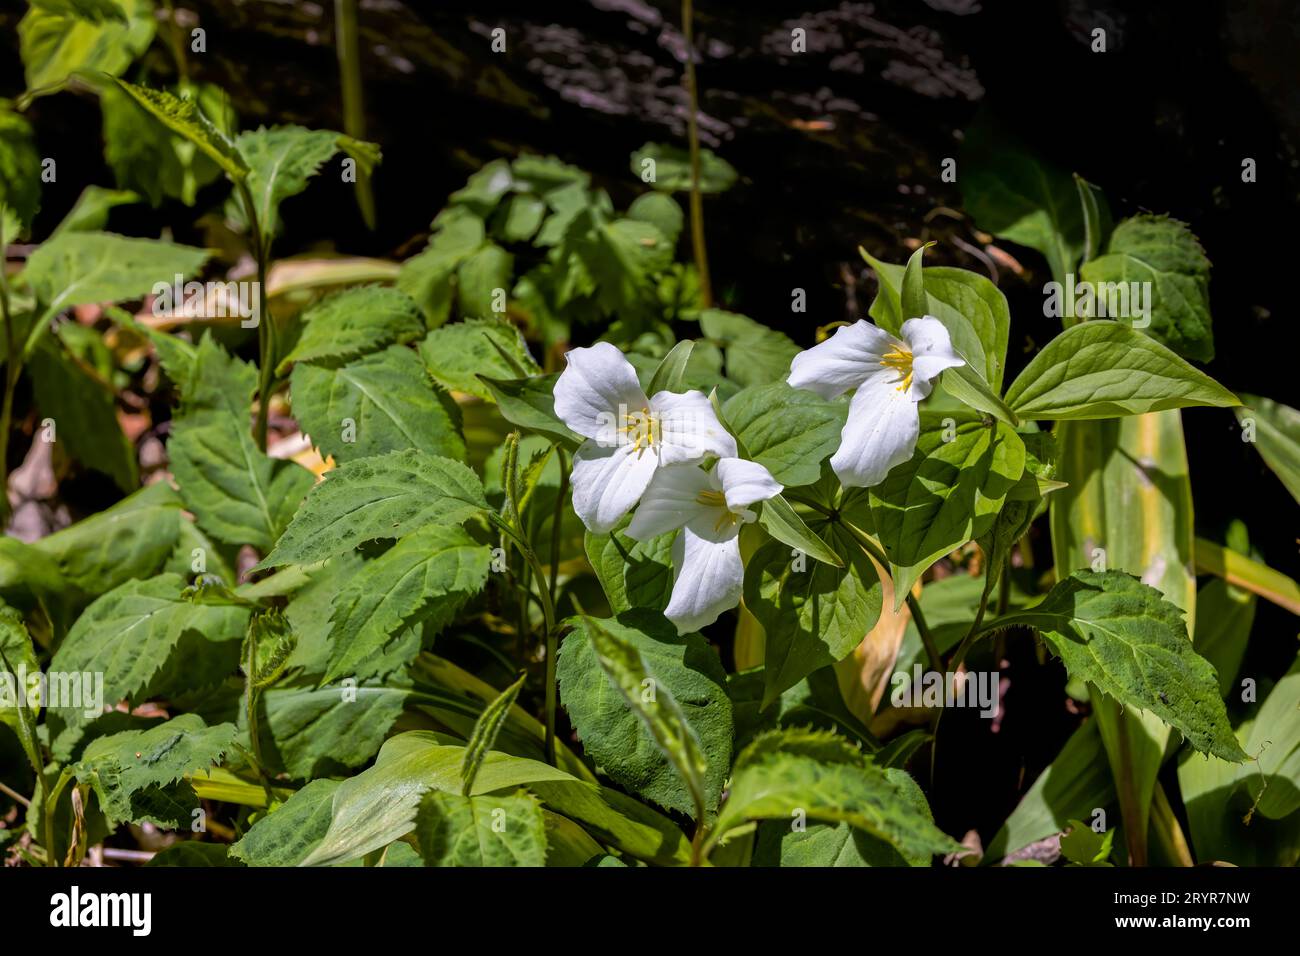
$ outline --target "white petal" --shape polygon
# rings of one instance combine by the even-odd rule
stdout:
[[[571,429],[586,438],[595,439],[606,445],[617,444],[618,429],[623,423],[623,416],[649,406],[646,397],[638,382],[635,371],[618,348],[609,343],[599,342],[589,348],[574,348],[566,354],[567,367],[557,380],[553,390],[555,414]]]
[[[699,515],[707,507],[698,501],[699,493],[713,489],[711,475],[695,464],[660,466],[646,488],[637,511],[627,529],[626,534],[635,540],[646,540],[681,527]]]
[[[932,388],[932,383],[945,369],[962,366],[966,362],[954,351],[948,331],[937,318],[929,316],[906,320],[900,331],[913,355],[913,381],[909,391],[913,400],[917,401],[928,396]]]
[[[674,543],[673,553],[675,580],[670,601],[664,613],[676,625],[679,635],[695,631],[715,621],[721,613],[737,605],[741,597],[744,572],[737,536],[723,542],[714,542],[698,537],[688,528],[684,528]]]
[[[710,455],[720,457],[735,456],[737,452],[735,440],[721,425],[707,396],[698,391],[676,393],[661,391],[651,398],[651,410],[657,419],[660,432],[659,456],[663,464],[697,463]]]
[[[900,344],[892,335],[864,320],[860,320],[852,325],[839,328],[829,339],[795,356],[787,381],[793,387],[809,389],[829,400],[858,386],[874,372],[879,370],[882,356]]]
[[[724,491],[727,507],[736,513],[749,505],[775,497],[783,491],[783,486],[774,479],[766,468],[758,463],[738,458],[723,458],[717,463],[715,470]]]
[[[654,454],[648,451],[638,451],[626,444],[607,448],[594,441],[587,441],[575,452],[571,477],[573,493],[572,500],[574,509],[588,529],[596,533],[607,533],[638,502],[654,474],[657,464]]]
[[[895,376],[891,374],[874,375],[858,389],[851,402],[847,421],[841,435],[841,445],[829,462],[844,487],[871,487],[880,483],[894,466],[909,459],[913,453],[919,433],[919,413],[917,405],[906,393],[898,388]]]

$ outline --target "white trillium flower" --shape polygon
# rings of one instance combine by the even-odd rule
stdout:
[[[919,435],[919,402],[930,394],[935,379],[946,369],[966,364],[953,348],[948,332],[938,319],[928,315],[907,320],[901,327],[901,339],[864,320],[837,330],[831,338],[794,357],[788,381],[794,387],[809,389],[829,400],[855,387],[839,448],[829,461],[844,487],[871,487],[879,484],[893,467],[911,458]]]
[[[587,439],[575,454],[571,476],[573,508],[588,529],[596,533],[608,532],[637,504],[658,469],[666,466],[699,463],[709,456],[734,456],[737,450],[734,438],[722,427],[707,396],[697,390],[680,393],[661,391],[647,399],[633,368],[619,349],[608,343],[598,343],[589,348],[577,348],[566,353],[567,367],[557,381],[553,391],[555,413],[571,430]]]
[[[744,572],[739,543],[740,525],[755,521],[757,516],[750,506],[780,494],[783,489],[763,465],[734,457],[723,457],[710,473],[695,465],[666,466],[655,473],[626,532],[634,540],[645,540],[682,528],[673,545],[674,586],[665,616],[675,624],[679,634],[695,631],[715,621],[722,612],[736,606],[741,596]]]

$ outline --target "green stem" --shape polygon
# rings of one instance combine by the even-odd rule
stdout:
[[[693,37],[693,0],[682,0],[683,30],[686,54],[686,90],[688,98],[688,140],[692,178],[690,194],[690,207],[692,244],[698,277],[700,304],[701,308],[711,308],[713,303],[704,231],[701,185],[700,151],[697,120],[698,106],[698,96],[695,69],[695,47]]]
[[[53,789],[46,792],[44,811],[45,846],[47,861],[47,865],[57,867],[61,865],[59,857],[54,848],[54,819],[57,808],[57,804],[62,792],[72,777],[72,769],[68,767],[62,771]]]
[[[274,370],[276,345],[274,323],[269,311],[266,289],[268,243],[262,233],[258,220],[254,201],[245,181],[241,179],[236,182],[249,226],[251,246],[257,266],[258,305],[259,371],[259,406],[255,428],[255,436],[259,447],[264,453],[267,447],[268,437],[270,398],[274,383]]]

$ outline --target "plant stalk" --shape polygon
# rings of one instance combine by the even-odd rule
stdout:
[[[239,180],[237,185],[245,211],[250,231],[250,241],[257,267],[258,299],[259,376],[259,405],[254,432],[260,450],[266,452],[268,441],[269,413],[271,393],[274,383],[274,370],[276,343],[274,324],[269,311],[266,289],[268,243],[262,233],[253,199],[245,181]]]
[[[695,69],[695,48],[693,34],[693,0],[683,0],[682,7],[683,30],[686,53],[685,77],[688,100],[688,139],[692,180],[689,200],[693,254],[698,275],[700,307],[706,309],[712,307],[713,301],[704,230],[701,184],[701,164],[697,117],[698,111],[698,90]]]

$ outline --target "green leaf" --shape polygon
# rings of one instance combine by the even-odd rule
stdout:
[[[727,775],[734,731],[731,703],[726,691],[726,675],[715,652],[699,634],[677,636],[675,629],[657,612],[633,608],[612,619],[573,618],[575,627],[562,644],[557,670],[561,699],[583,744],[584,750],[610,778],[643,798],[694,817],[697,809],[688,775],[696,775],[707,813],[715,809]]]
[[[670,245],[676,245],[684,224],[684,214],[678,202],[670,196],[657,192],[651,192],[637,197],[628,208],[627,217],[654,225]]]
[[[259,696],[259,727],[263,753],[270,762],[270,771],[284,770],[292,779],[306,779],[363,765],[373,758],[407,703],[415,696],[409,688],[361,685],[353,687],[271,687]],[[240,708],[240,732],[246,734],[247,708]]]
[[[144,487],[107,509],[33,543],[32,548],[54,561],[63,577],[85,595],[99,596],[132,579],[149,577],[161,567],[176,546],[183,518],[181,499],[166,481]]]
[[[526,672],[485,707],[476,721],[471,735],[466,745],[461,772],[463,782],[461,794],[467,797],[472,792],[475,779],[487,753],[491,751],[527,678]]]
[[[1280,479],[1296,500],[1300,504],[1300,412],[1289,406],[1258,396],[1242,394],[1241,399],[1245,406],[1234,410],[1240,424],[1246,429],[1248,422],[1253,423],[1254,444],[1266,463]]]
[[[128,581],[92,603],[77,620],[51,660],[50,670],[67,674],[80,673],[103,674],[103,703],[108,706],[125,699],[138,703],[137,695],[145,691],[186,632],[194,632],[212,642],[242,638],[248,617],[247,608],[206,604],[188,600],[183,594],[184,581],[176,574],[163,574],[149,579]],[[82,726],[99,716],[84,700],[79,704],[51,708],[50,715],[57,734],[54,745],[56,752],[63,751],[75,741]]]
[[[1075,173],[1073,177],[1080,203],[1084,228],[1083,262],[1086,263],[1094,259],[1100,254],[1102,246],[1113,226],[1108,205],[1100,189]]]
[[[727,377],[741,386],[759,385],[781,380],[789,373],[791,362],[799,350],[792,340],[782,333],[767,327],[746,316],[717,309],[708,309],[700,312],[698,317],[703,335],[724,349]]]
[[[298,865],[320,841],[329,828],[333,797],[340,784],[333,779],[318,779],[310,782],[281,805],[259,819],[240,840],[230,847],[230,856],[250,866],[272,866],[281,867]]]
[[[71,0],[67,2],[35,0],[18,24],[20,47],[28,91],[39,91],[61,84],[73,73],[78,71],[120,74],[149,46],[155,31],[152,3],[147,0]]]
[[[662,360],[652,376],[646,390],[647,395],[654,395],[661,391],[680,392],[685,389],[683,381],[695,343],[688,339],[677,343]]]
[[[205,867],[236,867],[244,865],[228,856],[229,847],[222,843],[201,843],[194,840],[184,840],[168,847],[155,855],[143,865],[147,867],[182,867],[186,868]]]
[[[882,590],[877,569],[858,543],[838,524],[826,523],[820,534],[831,549],[844,557],[848,564],[840,568],[821,562],[811,564],[792,557],[786,543],[770,542],[762,546],[747,563],[744,586],[744,603],[765,630],[763,710],[769,706],[785,691],[816,670],[848,656],[874,626],[881,612]]]
[[[398,289],[370,285],[349,288],[323,299],[305,311],[302,317],[303,328],[297,343],[279,365],[280,375],[294,362],[322,363],[344,361],[379,350],[390,344],[411,342],[423,334],[424,326],[416,303]]]
[[[103,230],[108,220],[111,210],[119,206],[137,204],[141,197],[134,192],[127,190],[113,190],[91,185],[85,188],[72,208],[55,229],[51,237],[70,232],[94,232]]]
[[[513,256],[494,243],[487,242],[461,261],[456,269],[458,310],[462,319],[487,321],[503,318],[505,301],[500,310],[493,307],[496,302],[504,299],[512,284],[513,268]]]
[[[409,731],[388,739],[372,767],[344,781],[334,793],[330,823],[322,840],[299,865],[311,866],[326,865],[357,859],[404,836],[414,828],[417,809],[424,794],[432,790],[459,794],[461,785],[460,772],[464,749],[428,731]],[[474,796],[543,781],[579,783],[567,773],[539,762],[494,752],[487,755],[474,787]]]
[[[17,736],[33,768],[43,766],[36,724],[37,713],[44,702],[39,698],[32,700],[29,678],[41,673],[31,638],[19,612],[0,602],[0,668],[3,668],[4,680],[0,682],[0,724],[7,725]]]
[[[1185,224],[1163,216],[1141,215],[1120,222],[1110,237],[1105,254],[1084,264],[1080,270],[1082,279],[1095,285],[1106,283],[1149,283],[1147,334],[1181,356],[1206,363],[1215,356],[1208,293],[1210,263],[1196,238]],[[1131,317],[1120,316],[1127,325]],[[1130,313],[1135,311],[1130,299]]]
[[[1151,712],[1184,734],[1193,747],[1234,763],[1248,759],[1229,726],[1213,668],[1192,649],[1181,609],[1163,599],[1157,590],[1120,571],[1077,571],[1059,583],[1034,607],[999,619],[996,626],[1027,626],[1037,629],[1072,677],[1090,682],[1123,705]]]
[[[154,240],[128,238],[110,233],[86,232],[66,232],[40,245],[29,258],[23,276],[50,317],[75,305],[111,302],[143,298],[159,284],[173,285],[177,276],[189,276],[199,271],[209,256],[206,250]]]
[[[328,473],[324,481],[312,488],[272,553],[258,567],[267,568],[290,564],[309,564],[349,551],[368,540],[400,538],[429,524],[454,525],[489,508],[482,486],[474,472],[463,463],[411,450],[348,462]]]
[[[823,540],[812,531],[783,495],[778,495],[762,504],[757,522],[775,539],[803,552],[817,560],[838,568],[844,568],[844,561]]]
[[[934,243],[925,243],[916,249],[909,258],[904,270],[900,284],[900,316],[904,319],[928,315],[928,300],[923,272],[923,258],[925,250]]]
[[[208,728],[196,714],[185,714],[146,730],[128,731],[97,738],[87,746],[75,768],[77,779],[92,786],[99,798],[101,808],[111,822],[140,821],[139,805],[131,798],[156,788],[163,791],[184,778],[207,772],[233,746],[235,726],[226,722]]]
[[[469,393],[488,400],[493,398],[492,390],[479,378],[512,379],[537,374],[541,370],[532,357],[520,332],[508,322],[493,320],[469,320],[448,325],[430,332],[420,345],[420,354],[433,379],[447,389]]]
[[[291,376],[291,393],[295,417],[320,451],[340,462],[410,449],[455,459],[465,459],[466,449],[459,429],[459,413],[447,394],[429,382],[422,362],[412,349],[395,345],[334,368],[301,363],[295,366]]]
[[[1115,830],[1106,830],[1103,835],[1096,832],[1088,825],[1076,819],[1069,820],[1070,830],[1060,838],[1060,849],[1062,857],[1074,864],[1086,866],[1101,865],[1111,865],[1109,861],[1115,834]]]
[[[941,381],[943,387],[951,397],[977,411],[987,413],[1014,428],[1020,427],[1020,420],[1007,404],[990,388],[968,362],[966,365],[944,370]]]
[[[315,481],[313,473],[292,461],[272,458],[259,450],[250,434],[251,395],[257,384],[256,368],[229,355],[209,334],[201,341],[188,394],[173,427],[167,447],[172,469],[187,507],[194,512],[201,527],[218,540],[234,546],[250,545],[263,552],[271,547],[288,524],[294,510]]]
[[[10,109],[9,100],[0,99],[0,205],[16,219],[18,229],[29,227],[40,205],[41,158],[37,150],[31,126],[25,117]],[[11,243],[16,237],[9,223],[0,223],[5,232],[4,243]]]
[[[554,411],[554,386],[559,373],[520,379],[496,379],[483,376],[477,376],[497,404],[502,417],[512,424],[529,431],[545,436],[570,449],[575,449],[583,442],[559,420]]]
[[[446,625],[463,604],[485,584],[491,560],[490,548],[477,543],[460,527],[433,523],[407,536],[382,555],[365,563],[333,602],[331,637],[333,647],[324,682],[355,674],[356,668],[380,653],[395,633],[431,618],[437,626]]]
[[[545,865],[547,848],[546,828],[542,810],[535,797],[522,793],[512,796],[482,796],[472,797],[435,791],[426,795],[421,803],[416,820],[416,834],[425,866],[480,867],[540,867]]]
[[[914,795],[903,788],[887,772],[871,764],[843,738],[822,731],[784,730],[762,734],[740,754],[733,769],[729,793],[710,840],[710,844],[747,821],[770,819],[789,821],[803,813],[811,819],[852,824],[896,848],[905,858],[921,860],[960,849],[959,845],[936,828],[927,812],[917,805]]]
[[[403,263],[397,281],[397,287],[419,303],[429,329],[443,324],[449,316],[453,295],[453,279],[459,265],[485,242],[484,221],[463,207],[452,207],[440,214],[434,224],[435,230],[424,250]]]
[[[693,180],[689,152],[677,146],[651,142],[644,145],[631,155],[631,169],[633,174],[658,190],[669,192],[690,192]],[[732,166],[707,148],[700,148],[700,192],[707,194],[725,191],[735,184],[738,174]],[[648,168],[646,160],[653,161],[654,179],[645,180]]]
[[[822,462],[838,448],[847,413],[847,404],[828,401],[809,390],[792,388],[783,380],[746,387],[726,401],[723,410],[726,422],[745,450],[746,457],[765,466],[777,481],[790,488],[810,484],[818,479]]]
[[[30,369],[37,403],[42,416],[55,420],[57,438],[65,444],[68,454],[82,463],[107,475],[126,493],[138,488],[139,478],[135,447],[126,438],[117,419],[115,395],[111,387],[85,364],[74,361],[60,344],[47,340],[38,344],[31,357]]]
[[[1023,419],[1097,419],[1192,406],[1228,407],[1240,404],[1234,395],[1151,338],[1118,322],[1100,320],[1080,323],[1065,330],[1040,351],[1007,390],[1005,400]]]
[[[248,168],[247,187],[252,197],[258,223],[263,236],[270,237],[279,232],[280,224],[279,208],[283,200],[302,193],[324,163],[331,159],[342,147],[340,134],[328,130],[311,130],[298,126],[289,125],[244,132],[235,139],[235,146]]]
[[[1082,254],[1085,241],[1083,214],[1071,175],[1036,156],[989,123],[981,121],[968,129],[960,162],[962,193],[965,207],[981,229],[1043,253],[1057,282],[1073,271]]]
[[[170,92],[152,89],[117,80],[118,85],[162,124],[192,143],[212,160],[234,183],[242,182],[249,174],[249,168],[233,142],[205,116],[194,99],[178,97]]]
[[[989,532],[1006,497],[1022,475],[1025,465],[1025,444],[1013,430],[1000,421],[991,426],[979,421],[946,419],[936,412],[921,412],[921,430],[912,459],[894,468],[882,483],[870,490],[870,506],[878,537],[891,564],[896,608],[901,606],[915,581],[938,559],[971,540]]]
[[[660,612],[668,605],[674,581],[671,560],[673,533],[657,536],[645,541],[635,541],[623,534],[631,518],[625,518],[608,534],[595,534],[589,531],[585,534],[585,551],[605,594],[613,613],[618,614],[633,608],[646,608]]]

